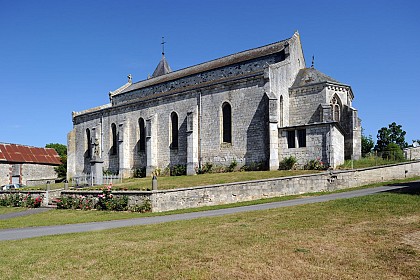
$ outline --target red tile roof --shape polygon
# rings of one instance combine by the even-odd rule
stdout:
[[[14,144],[6,144],[0,143],[0,162],[28,163],[48,164],[53,165],[60,165],[61,163],[60,158],[55,149],[49,148],[42,148],[26,146]]]

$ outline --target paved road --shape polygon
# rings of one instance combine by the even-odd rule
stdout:
[[[386,186],[379,187],[325,195],[296,199],[285,201],[268,203],[256,205],[217,210],[213,210],[189,213],[161,216],[140,218],[102,222],[49,226],[12,229],[0,230],[0,241],[9,240],[16,240],[35,237],[60,234],[84,232],[110,229],[131,226],[153,224],[192,219],[207,217],[212,217],[238,213],[252,211],[269,209],[292,206],[312,203],[323,202],[338,199],[364,196],[386,191],[398,190],[406,186]]]
[[[3,220],[18,217],[30,215],[45,212],[50,210],[53,208],[32,208],[27,210],[18,212],[13,212],[5,214],[1,214],[0,216],[0,220]]]

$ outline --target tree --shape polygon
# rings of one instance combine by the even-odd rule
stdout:
[[[406,132],[403,130],[401,125],[398,125],[394,122],[390,124],[389,123],[388,128],[384,127],[382,127],[379,131],[378,129],[377,140],[378,138],[377,143],[375,147],[375,150],[381,152],[385,151],[387,146],[391,143],[395,143],[396,144],[402,149],[406,148],[409,145],[405,142],[405,138]]]
[[[44,146],[47,148],[51,148],[55,149],[59,156],[62,163],[62,164],[56,167],[54,167],[58,177],[60,177],[65,178],[67,173],[67,149],[66,145],[61,144],[57,143],[51,143]]]
[[[401,161],[405,159],[403,151],[399,145],[395,143],[392,143],[388,144],[382,156],[382,157],[390,160]]]
[[[362,152],[362,156],[364,157],[369,154],[372,150],[374,146],[374,142],[371,135],[368,137],[362,134],[361,138]]]

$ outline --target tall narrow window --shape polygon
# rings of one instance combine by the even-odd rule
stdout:
[[[87,158],[91,158],[92,154],[92,146],[90,130],[88,129],[86,129],[86,153],[85,153]]]
[[[304,147],[306,147],[306,129],[299,129],[301,130],[297,130],[298,138],[298,144],[299,148]]]
[[[145,122],[143,118],[140,118],[139,121],[139,151],[145,151],[146,147],[146,135]]]
[[[296,147],[295,142],[295,130],[290,130],[292,131],[287,131],[287,138],[288,148],[294,148]]]
[[[223,133],[222,138],[224,143],[232,143],[232,117],[231,106],[229,103],[225,102],[222,106],[222,135]]]
[[[283,103],[283,96],[280,96],[280,101],[279,116],[280,118],[279,123],[280,127],[283,127],[283,117],[284,113],[282,112],[284,112]]]
[[[331,103],[331,108],[332,116],[332,120],[338,122],[340,121],[340,116],[341,108],[339,99],[336,95],[332,98]]]
[[[171,142],[170,147],[173,149],[177,149],[178,147],[178,115],[174,112],[172,112],[171,115]]]
[[[117,142],[117,129],[115,124],[113,123],[112,122],[111,129],[111,141],[112,139],[111,146],[111,155],[116,155],[117,153],[117,147],[118,149]]]

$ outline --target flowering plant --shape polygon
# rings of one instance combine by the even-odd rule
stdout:
[[[305,163],[304,169],[307,170],[326,170],[327,168],[327,166],[322,162],[320,158],[318,158],[314,160],[310,160],[306,165]]]

